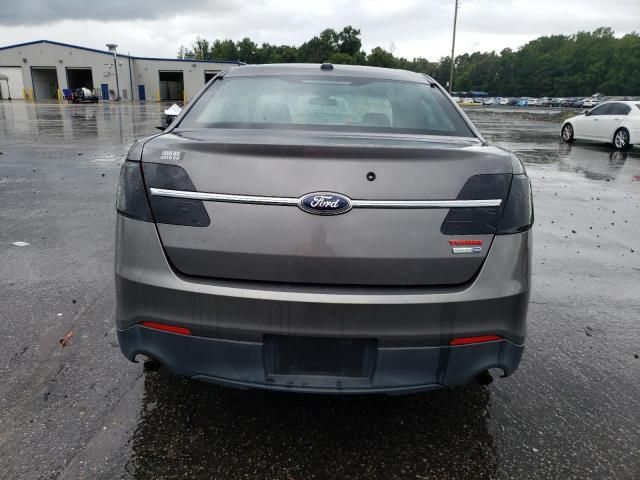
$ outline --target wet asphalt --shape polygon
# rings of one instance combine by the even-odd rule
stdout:
[[[640,148],[620,153],[605,145],[563,144],[559,141],[560,114],[542,110],[519,111],[479,108],[468,113],[488,140],[518,152],[533,180],[536,210],[533,284],[526,351],[521,366],[513,376],[482,385],[408,396],[332,397],[237,391],[182,379],[129,362],[120,353],[115,335],[113,270],[114,198],[120,163],[133,139],[155,132],[164,107],[156,104],[58,105],[0,101],[0,479],[76,479],[263,478],[292,480],[337,478],[388,479],[639,479],[640,471]]]

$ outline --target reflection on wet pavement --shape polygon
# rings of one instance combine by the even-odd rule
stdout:
[[[575,114],[562,111],[541,111],[535,114],[514,111],[504,112],[494,109],[486,111],[481,109],[471,109],[466,112],[474,123],[490,143],[494,143],[514,151],[522,161],[529,165],[542,164],[554,164],[561,170],[580,173],[589,179],[611,181],[620,174],[634,176],[640,168],[640,151],[637,147],[627,151],[617,151],[607,144],[575,141],[572,145],[562,142],[560,135],[560,126],[565,116]],[[627,169],[623,169],[628,159],[630,164]]]
[[[640,267],[640,148],[621,153],[604,144],[563,144],[558,137],[562,114],[541,111],[524,113],[477,109],[468,112],[487,140],[515,151],[525,163],[533,182],[536,209],[533,288],[527,345],[520,369],[512,376],[492,383],[418,395],[395,397],[373,396],[345,397],[293,395],[233,390],[187,380],[127,362],[119,352],[113,324],[113,205],[119,167],[133,139],[156,133],[164,106],[155,103],[78,105],[0,102],[0,306],[0,432],[0,477],[77,479],[246,478],[300,479],[317,478],[409,478],[640,479],[640,337],[638,291]],[[62,349],[58,340],[73,331],[72,341]],[[16,248],[15,241],[25,241],[30,245]]]
[[[125,146],[138,138],[155,133],[154,127],[161,124],[161,112],[167,106],[153,103],[147,104],[110,103],[76,105],[70,104],[46,103],[38,104],[16,101],[16,102],[0,102],[0,132],[4,137],[4,146],[10,146],[15,142],[30,140],[47,141],[64,147],[64,142],[73,142],[76,149],[84,141],[99,145]]]
[[[487,426],[489,393],[486,387],[476,386],[431,394],[396,397],[345,397],[295,395],[249,391],[237,391],[181,379],[159,372],[150,372],[145,377],[144,407],[132,444],[133,457],[129,466],[135,478],[176,478],[185,470],[205,473],[213,478],[449,478],[452,472],[457,472],[456,478],[492,478],[497,466],[497,453]]]

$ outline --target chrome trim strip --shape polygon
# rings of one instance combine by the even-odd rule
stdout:
[[[153,188],[149,190],[153,196],[170,197],[174,198],[193,199],[207,201],[214,201],[232,203],[245,203],[275,205],[293,205],[297,207],[299,198],[279,197],[255,196],[246,195],[224,194],[172,190]]]
[[[401,209],[440,208],[466,208],[489,207],[498,207],[502,204],[502,199],[488,199],[486,200],[352,200],[352,208],[397,208]],[[272,205],[289,205],[298,206],[301,198],[260,196],[210,193],[161,189],[151,187],[150,192],[154,196],[233,203],[242,203]]]
[[[502,199],[488,199],[486,200],[353,200],[352,203],[353,208],[458,208],[462,207],[466,208],[475,207],[496,207],[501,205]]]

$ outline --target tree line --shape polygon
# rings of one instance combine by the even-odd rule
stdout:
[[[640,95],[640,35],[635,32],[617,38],[611,28],[602,27],[590,32],[580,32],[570,35],[541,36],[516,50],[506,48],[501,51],[466,53],[455,57],[453,91],[485,91],[491,95],[512,96],[587,96],[597,92],[607,95]],[[367,53],[362,49],[361,30],[348,25],[339,31],[329,28],[298,46],[263,44],[259,46],[248,37],[236,42],[230,39],[209,41],[199,36],[190,51],[181,46],[177,58],[194,57],[200,60],[237,60],[247,63],[321,63],[327,61],[337,64],[353,64],[405,69],[430,75],[443,85],[448,84],[451,56],[441,57],[437,62],[421,57],[410,59],[396,56],[391,52],[379,46]]]

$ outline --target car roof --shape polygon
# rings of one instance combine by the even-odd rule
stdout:
[[[293,64],[278,64],[244,65],[230,69],[225,74],[226,77],[235,77],[258,76],[262,75],[269,76],[292,75],[319,75],[331,77],[332,76],[340,77],[345,76],[386,80],[407,81],[420,83],[435,82],[432,78],[426,75],[405,70],[366,66],[333,64],[331,69],[321,69],[321,64]]]

